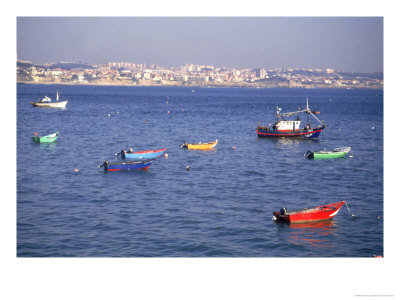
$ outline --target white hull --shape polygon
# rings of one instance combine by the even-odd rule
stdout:
[[[50,103],[32,102],[31,103],[32,105],[42,107],[62,108],[65,108],[68,101],[68,100],[66,101],[54,102]]]

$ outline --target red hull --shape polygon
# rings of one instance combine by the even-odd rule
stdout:
[[[288,211],[283,214],[280,212],[275,212],[273,213],[277,220],[278,221],[283,221],[287,222],[296,223],[308,222],[325,220],[333,218],[339,211],[342,206],[344,205],[345,201],[340,202],[316,207],[312,208],[301,209],[301,210]]]

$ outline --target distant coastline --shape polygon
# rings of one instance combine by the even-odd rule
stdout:
[[[121,86],[144,87],[177,87],[210,88],[256,88],[265,89],[272,88],[291,89],[295,88],[300,89],[317,89],[321,88],[326,89],[375,89],[382,90],[384,86],[364,86],[342,87],[323,85],[303,86],[287,86],[275,85],[277,86],[270,85],[248,84],[225,84],[215,85],[183,84],[156,84],[158,83],[150,84],[132,84],[120,82],[99,82],[93,83],[71,82],[43,82],[21,81],[17,81],[16,84],[41,85],[49,85],[88,86]]]
[[[166,69],[156,65],[125,63],[109,63],[105,65],[96,65],[77,63],[56,63],[40,65],[18,60],[17,65],[17,83],[32,84],[84,85],[103,86],[153,86],[170,87],[174,86],[189,87],[228,87],[251,88],[299,88],[310,89],[323,88],[346,89],[383,89],[383,73],[366,73],[342,72],[331,69],[309,69],[277,68],[271,69],[255,68],[237,69],[225,67],[217,68],[210,66],[188,65]]]

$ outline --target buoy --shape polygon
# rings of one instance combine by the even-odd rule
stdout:
[[[234,145],[233,147],[234,151],[236,148]]]
[[[35,132],[34,135],[37,136],[38,134],[39,133]]]
[[[186,170],[189,171],[190,170],[190,166],[186,166]]]
[[[81,170],[77,169],[74,169],[75,172],[79,172]]]
[[[168,158],[168,154],[166,152],[164,156],[166,157],[164,158]]]
[[[373,130],[376,128],[374,127],[370,128]]]
[[[380,216],[378,214],[377,219],[380,219]]]
[[[168,109],[167,113],[170,114],[170,111]]]
[[[110,115],[112,114],[108,114],[108,117],[112,116]]]

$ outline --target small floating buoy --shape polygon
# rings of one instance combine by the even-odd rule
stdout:
[[[376,129],[374,128],[376,127],[371,127],[372,130]]]
[[[190,166],[186,166],[186,170],[189,171],[190,170]]]
[[[74,169],[75,172],[79,172],[81,170],[77,169]]]
[[[168,109],[167,114],[170,114],[170,111]]]
[[[36,136],[38,136],[38,133],[36,132],[33,134]]]
[[[233,147],[234,151],[236,148],[234,145]]]
[[[110,115],[112,114],[108,114],[108,117],[112,116]]]
[[[380,219],[380,216],[378,214],[377,219]]]

